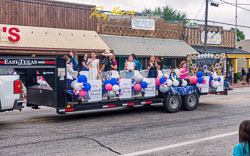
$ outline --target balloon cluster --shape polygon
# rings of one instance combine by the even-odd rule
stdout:
[[[104,87],[107,92],[107,96],[111,98],[112,98],[121,94],[120,84],[116,78],[112,78],[112,79],[104,81]]]
[[[161,77],[157,77],[156,80],[156,85],[160,87],[159,88],[160,92],[165,93],[167,92],[169,88],[168,87],[168,86],[172,86],[173,83],[171,79],[172,79],[172,77],[167,75],[166,73],[165,75],[164,75]]]
[[[217,77],[217,73],[216,72],[210,75],[210,77],[209,82],[210,80],[210,85],[214,88],[218,88],[218,87],[220,84],[221,79],[218,75]]]
[[[78,80],[76,80],[71,83],[71,86],[74,90],[73,91],[75,94],[80,96],[81,97],[86,97],[86,96],[88,92],[91,88],[90,82],[89,84],[87,81],[87,77],[85,75],[81,75],[76,79]]]
[[[139,74],[135,76],[134,81],[132,81],[132,87],[134,90],[140,92],[138,91],[142,92],[145,92],[145,90],[148,86],[148,82],[147,79],[146,79],[140,74]]]
[[[204,77],[204,73],[200,71],[199,72],[198,71],[196,75],[197,79],[197,84],[196,84],[198,88],[201,88],[204,83],[205,85],[206,81]]]

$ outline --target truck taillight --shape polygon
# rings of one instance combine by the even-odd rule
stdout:
[[[19,94],[21,90],[20,86],[21,84],[20,80],[15,80],[14,83],[14,94]]]

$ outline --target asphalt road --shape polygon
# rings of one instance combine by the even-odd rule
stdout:
[[[36,155],[40,156],[49,155],[81,155],[85,156],[90,155],[108,156],[119,155],[158,155],[166,156],[170,155],[175,156],[187,155],[194,156],[220,156],[231,155],[234,146],[238,141],[238,137],[237,133],[240,122],[246,119],[250,119],[250,88],[238,88],[230,92],[228,96],[220,95],[222,96],[214,95],[202,96],[197,110],[193,111],[182,111],[172,114],[163,112],[161,106],[153,106],[128,109],[129,108],[81,112],[64,115],[57,115],[53,109],[43,107],[39,110],[33,110],[29,108],[25,108],[21,113],[17,111],[0,113],[0,155],[6,156],[7,155],[30,156]]]

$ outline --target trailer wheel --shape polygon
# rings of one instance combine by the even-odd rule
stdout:
[[[183,108],[186,110],[191,111],[196,109],[199,102],[199,98],[197,93],[193,93],[189,95],[185,95],[183,98]]]
[[[166,112],[173,113],[178,112],[180,109],[182,104],[182,100],[180,96],[179,95],[175,95],[169,94],[171,95],[167,95],[164,100],[163,107]]]

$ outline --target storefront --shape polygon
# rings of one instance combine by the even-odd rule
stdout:
[[[146,69],[148,61],[150,57],[151,56],[155,56],[162,57],[164,58],[163,65],[164,63],[166,69],[175,68],[177,67],[179,62],[186,59],[187,55],[194,54],[198,54],[198,52],[183,41],[181,40],[167,39],[151,38],[139,37],[123,36],[105,35],[101,35],[101,36],[108,45],[114,50],[114,54],[118,57],[119,69],[119,70],[123,70],[124,68],[124,64],[126,59],[128,59],[128,56],[135,53],[138,58],[143,64],[144,69]]]
[[[0,35],[0,55],[14,55],[18,56],[22,55],[29,56],[56,56],[69,55],[69,52],[75,51],[79,57],[79,62],[81,62],[81,56],[82,56],[93,51],[97,52],[98,57],[102,55],[100,54],[106,50],[110,50],[112,51],[110,47],[104,42],[97,32],[93,31],[81,30],[61,29],[55,28],[33,27],[23,26],[10,25],[6,25],[0,24],[1,31]]]

